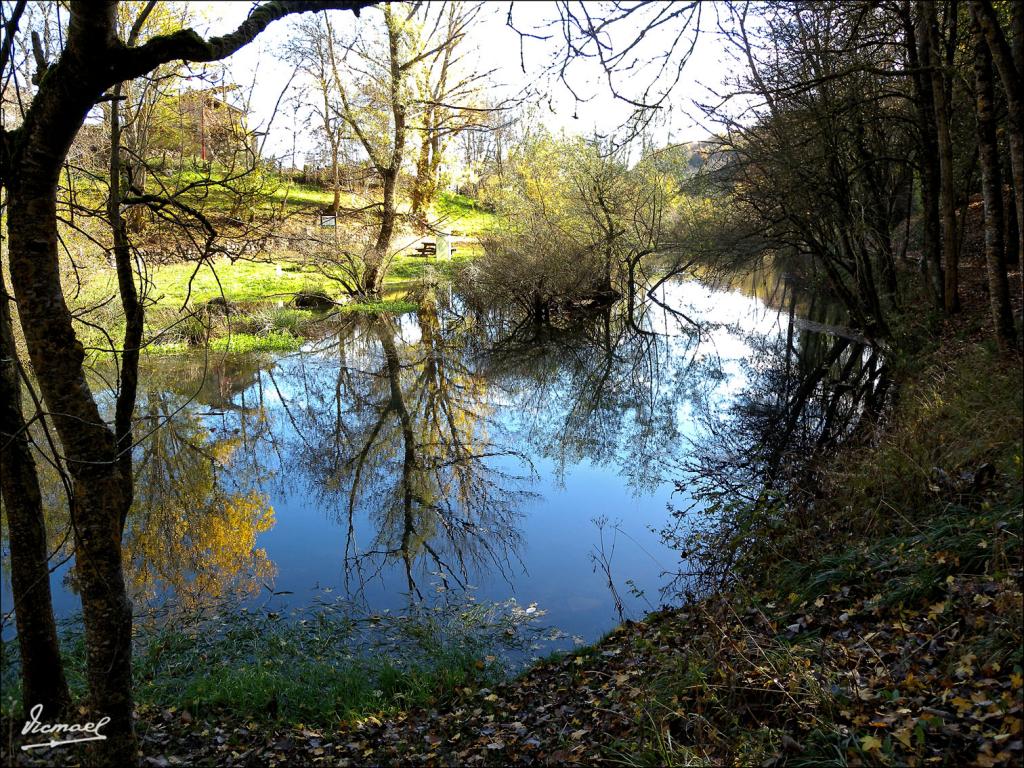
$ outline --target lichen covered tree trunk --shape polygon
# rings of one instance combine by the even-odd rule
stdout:
[[[1004,224],[1002,183],[994,108],[995,96],[991,55],[980,29],[974,24],[975,64],[975,100],[978,140],[979,163],[981,170],[984,211],[985,250],[990,302],[995,333],[1000,346],[1004,348],[1015,346],[1016,336],[1010,302],[1003,237]]]
[[[52,606],[46,527],[39,484],[22,409],[21,389],[8,294],[0,273],[0,467],[0,489],[7,520],[12,590],[22,673],[22,704],[26,713],[35,705],[42,705],[44,716],[53,717],[62,715],[70,706],[70,697],[63,670]]]
[[[59,62],[46,73],[17,139],[8,180],[8,235],[11,277],[30,360],[46,407],[61,444],[71,483],[71,519],[75,530],[76,564],[85,627],[91,718],[111,717],[101,746],[104,762],[133,762],[137,757],[131,717],[131,609],[123,579],[120,522],[126,512],[125,486],[132,481],[122,475],[114,434],[101,417],[85,376],[83,346],[77,339],[62,291],[59,262],[56,201],[59,174],[71,143],[90,108],[102,98],[109,74],[96,65],[96,56],[116,44],[113,3],[89,11],[72,14],[67,45]]]
[[[131,718],[131,636],[132,616],[122,570],[121,523],[127,511],[125,488],[132,480],[122,474],[114,434],[100,416],[83,369],[84,350],[76,337],[61,289],[57,251],[56,183],[65,152],[30,140],[31,151],[26,153],[24,167],[30,169],[22,184],[10,187],[8,221],[12,279],[30,357],[46,405],[63,448],[72,488],[71,517],[75,529],[76,565],[84,618],[92,719],[111,717],[102,749],[110,760],[135,760],[135,746]],[[37,129],[41,137],[51,133],[53,127],[42,120]]]

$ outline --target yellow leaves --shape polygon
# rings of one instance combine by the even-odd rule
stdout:
[[[972,601],[975,606],[982,607],[986,607],[992,604],[993,600],[985,595],[979,593],[974,596]]]
[[[946,605],[945,601],[941,601],[930,606],[928,610],[928,618],[933,619],[937,616],[941,614],[945,611]]]
[[[882,745],[882,741],[872,735],[866,735],[860,739],[860,747],[865,752],[876,752],[881,750]]]
[[[1010,683],[1013,688],[1018,689],[1024,686],[1024,677],[1020,672],[1015,672],[1010,675]]]
[[[972,653],[968,653],[960,658],[955,670],[956,676],[962,678],[968,677],[974,674],[975,669],[973,665],[977,657]]]
[[[958,714],[962,715],[973,707],[972,702],[962,697],[954,697],[950,702],[957,710]]]
[[[992,702],[984,692],[977,691],[971,694],[971,701],[978,706],[988,706],[992,704]]]
[[[224,466],[230,463],[233,456],[236,451],[241,444],[241,438],[229,438],[215,441],[210,447],[210,451],[217,463]]]
[[[276,521],[274,511],[260,492],[226,495],[213,488],[209,497],[197,500],[196,506],[173,503],[155,504],[147,510],[143,520],[135,521],[126,544],[126,552],[130,554],[130,572],[134,591],[151,595],[159,590],[172,589],[178,600],[187,607],[237,591],[252,593],[259,590],[262,584],[273,579],[276,569],[264,550],[256,546],[257,536],[273,527]]]

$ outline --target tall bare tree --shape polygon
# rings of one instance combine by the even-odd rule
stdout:
[[[422,27],[427,31],[427,40],[439,40],[440,48],[419,66],[416,131],[420,141],[415,177],[410,195],[412,215],[421,217],[437,193],[439,171],[451,141],[464,131],[471,128],[485,129],[487,112],[503,109],[506,105],[486,106],[482,103],[481,87],[495,71],[466,66],[468,31],[477,19],[483,7],[481,3],[470,3],[451,0],[440,5],[435,13],[429,5],[424,6]]]
[[[291,43],[289,54],[309,81],[315,94],[315,99],[308,101],[307,106],[311,111],[317,129],[326,144],[330,166],[329,171],[333,196],[332,209],[335,216],[339,215],[341,204],[341,164],[343,147],[351,137],[351,132],[340,116],[339,99],[335,75],[338,71],[337,59],[340,55],[341,44],[328,17],[319,15],[300,22],[297,34]]]
[[[930,71],[937,142],[939,175],[938,204],[942,238],[942,255],[944,282],[943,305],[947,315],[959,311],[959,261],[954,183],[953,146],[949,100],[951,74],[949,62],[943,54],[944,36],[950,49],[956,49],[956,2],[944,4],[945,37],[940,30],[936,3],[921,1],[918,5],[922,20],[922,34],[928,37],[927,56],[922,62]]]
[[[256,7],[236,31],[206,40],[191,29],[180,29],[131,47],[117,33],[117,2],[71,2],[67,31],[55,60],[50,60],[41,49],[36,57],[38,88],[20,126],[0,131],[0,174],[6,199],[10,273],[22,331],[49,422],[58,436],[71,487],[71,513],[86,635],[87,665],[91,712],[111,718],[106,740],[98,743],[103,763],[129,764],[137,760],[132,720],[131,654],[132,610],[126,593],[121,550],[122,526],[131,497],[132,477],[124,474],[120,455],[126,448],[102,417],[85,375],[83,346],[77,335],[62,291],[57,221],[57,188],[68,149],[92,108],[110,98],[110,88],[142,76],[169,61],[213,61],[229,56],[261,33],[272,22],[290,14],[336,7],[357,11],[368,3],[269,2]],[[17,33],[17,23],[7,26],[1,48],[5,79]],[[122,369],[137,363],[137,349],[123,350]],[[133,312],[130,292],[122,297],[122,311]],[[25,464],[11,466],[11,470],[31,471]],[[135,402],[123,404],[123,410],[132,411]]]
[[[1024,264],[1024,10],[1019,3],[1010,3],[1010,25],[1000,19],[991,0],[971,0],[969,6],[972,17],[980,28],[989,47],[1007,102],[1009,116],[1007,130],[1010,149],[1014,195],[1016,203],[1017,230],[1018,238],[1017,251],[1019,264]],[[1024,291],[1024,268],[1021,272],[1022,287]]]
[[[984,207],[985,253],[992,318],[997,340],[1002,347],[1013,347],[1017,341],[1010,301],[1003,237],[1004,231],[1003,187],[998,148],[994,79],[991,52],[977,22],[972,25],[975,55],[974,67],[975,85],[975,104],[979,158],[981,170]]]

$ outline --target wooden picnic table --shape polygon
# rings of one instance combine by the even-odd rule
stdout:
[[[437,249],[436,242],[423,240],[421,243],[413,254],[413,256],[426,258],[430,256],[437,256]],[[450,246],[450,252],[455,253],[457,249],[453,246]]]

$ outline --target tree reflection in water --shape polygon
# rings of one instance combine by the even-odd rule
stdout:
[[[865,439],[887,401],[890,384],[884,351],[841,325],[843,318],[836,305],[815,300],[813,292],[800,315],[796,310],[802,296],[793,281],[779,281],[770,301],[786,314],[783,334],[749,334],[746,339],[752,354],[743,362],[745,384],[726,409],[705,399],[697,417],[701,425],[701,436],[686,459],[684,479],[677,482],[677,491],[693,503],[677,509],[662,535],[672,548],[682,553],[683,565],[664,591],[675,594],[702,591],[727,578],[736,554],[756,541],[771,541],[770,531],[756,529],[759,524],[770,528],[773,501],[785,497],[792,507],[806,509],[805,526],[816,526],[812,501],[803,489],[818,486],[804,482],[815,470],[815,458],[837,444]],[[760,516],[739,512],[755,506],[766,513]]]
[[[513,394],[520,426],[528,442],[541,455],[554,461],[558,477],[564,477],[567,468],[584,461],[615,470],[636,493],[649,491],[664,481],[681,438],[681,408],[699,375],[712,375],[713,359],[699,359],[699,330],[673,317],[629,314],[623,306],[607,307],[582,317],[571,318],[562,326],[521,325],[492,347],[483,364],[489,381]]]
[[[304,381],[305,408],[287,407],[302,438],[295,447],[295,463],[313,479],[320,504],[334,513],[346,531],[343,562],[346,585],[351,593],[359,594],[368,580],[392,562],[401,563],[409,593],[421,598],[423,577],[439,579],[439,589],[469,586],[472,568],[491,566],[507,576],[520,546],[519,505],[530,496],[528,486],[534,472],[526,456],[492,439],[485,380],[472,370],[467,357],[467,321],[443,311],[433,290],[426,290],[418,297],[417,324],[403,324],[389,315],[342,320],[333,349],[338,358],[335,381],[313,375]],[[363,517],[372,522],[373,538],[365,547],[358,542],[357,519]]]
[[[139,412],[147,420],[161,425],[142,445],[136,468],[136,497],[125,532],[127,572],[134,600],[151,600],[172,592],[179,607],[188,612],[227,597],[256,594],[277,573],[265,550],[256,545],[257,536],[275,525],[274,511],[260,487],[259,466],[239,457],[242,438],[236,433],[209,427],[197,411],[206,409],[169,390],[148,391],[140,401]]]
[[[170,595],[175,609],[191,612],[220,601],[255,594],[275,578],[276,568],[256,539],[275,524],[274,511],[262,489],[268,477],[244,450],[247,435],[241,429],[217,425],[210,415],[235,411],[236,423],[250,428],[264,421],[258,412],[236,407],[234,398],[255,383],[260,369],[253,361],[212,356],[209,361],[180,358],[150,362],[139,394],[137,435],[146,435],[135,448],[136,494],[126,523],[124,549],[126,578],[138,616],[145,616],[149,608],[162,607]],[[67,501],[58,472],[46,464],[40,478],[47,503],[49,544],[65,592],[77,593]]]
[[[859,416],[881,407],[884,361],[864,340],[836,331],[840,321],[827,304],[805,301],[793,287],[778,279],[742,287],[764,303],[682,282],[664,285],[657,304],[617,305],[525,324],[499,307],[472,310],[447,286],[421,286],[413,298],[418,310],[400,317],[342,314],[322,324],[322,335],[297,353],[279,356],[209,356],[146,361],[138,434],[153,431],[138,447],[137,500],[129,519],[125,545],[136,596],[156,602],[169,592],[188,608],[233,594],[251,595],[273,582],[276,568],[264,546],[282,561],[282,579],[295,591],[340,575],[347,595],[376,609],[395,600],[368,593],[368,584],[417,600],[434,590],[458,595],[494,574],[535,594],[539,586],[522,577],[523,561],[540,549],[566,563],[532,559],[549,580],[577,571],[597,533],[586,521],[637,499],[634,529],[662,525],[660,514],[675,479],[678,501],[720,516],[726,499],[753,500],[778,487],[797,457],[851,435]],[[565,507],[560,492],[575,483],[567,499],[599,506],[604,500],[579,488],[579,478],[613,475],[607,487],[628,492],[603,510]],[[550,599],[598,601],[583,585],[543,592]],[[694,521],[681,514],[665,539],[678,547]],[[735,319],[737,310],[758,312],[768,320]],[[742,537],[723,538],[722,553],[743,544]],[[544,545],[565,548],[571,538],[575,560]],[[276,528],[271,498],[288,522]],[[676,586],[691,586],[685,561]],[[549,527],[561,530],[545,543]]]
[[[520,558],[522,509],[537,497],[532,488],[538,478],[529,456],[552,459],[559,477],[580,461],[613,468],[639,493],[658,486],[679,439],[680,403],[701,366],[694,365],[697,335],[660,332],[649,317],[639,324],[620,310],[605,309],[562,326],[523,327],[493,308],[485,314],[472,313],[444,288],[424,288],[417,294],[415,317],[343,317],[334,338],[301,355],[287,378],[296,386],[280,386],[293,445],[287,463],[309,478],[319,506],[332,511],[345,531],[343,563],[347,589],[356,595],[392,564],[401,568],[409,594],[422,598],[425,581],[436,580],[439,590],[468,587],[489,568],[511,580]],[[359,542],[362,519],[370,522],[371,533],[366,543]]]

